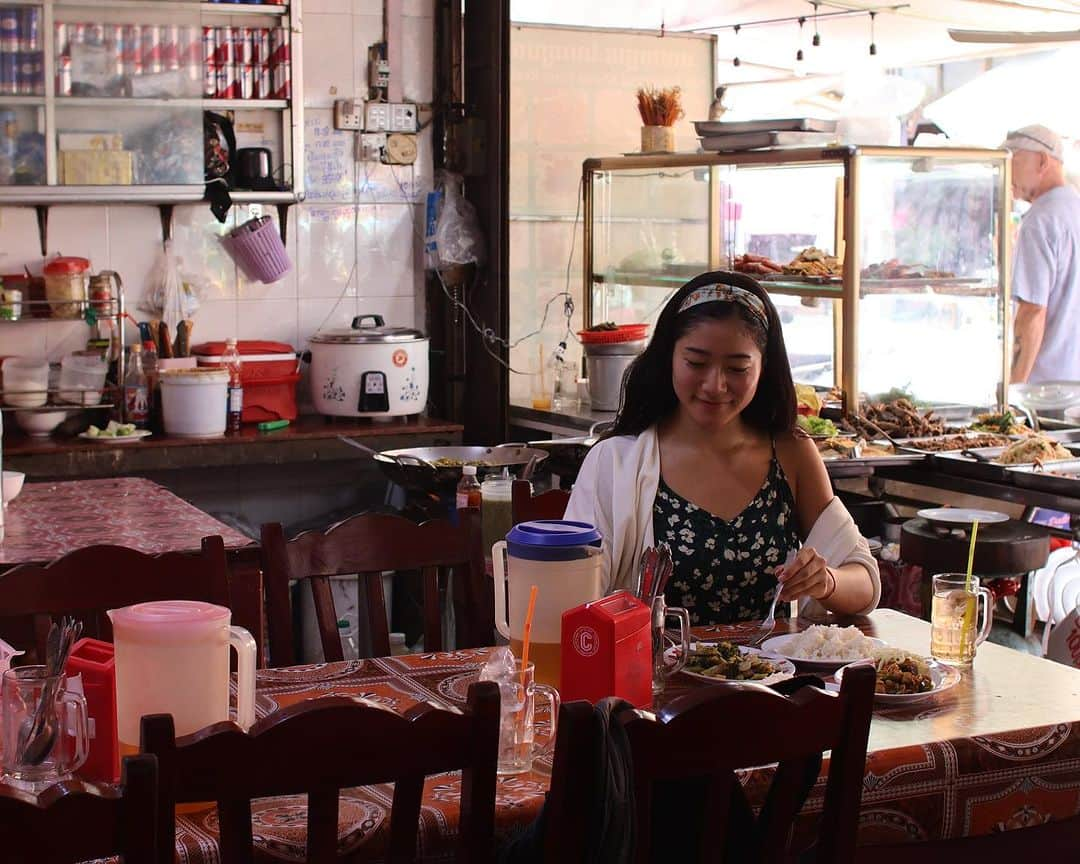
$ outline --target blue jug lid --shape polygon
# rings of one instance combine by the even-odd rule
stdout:
[[[510,543],[526,546],[555,548],[592,545],[600,542],[603,536],[594,526],[588,523],[566,520],[537,520],[516,524],[507,535],[506,540]]]

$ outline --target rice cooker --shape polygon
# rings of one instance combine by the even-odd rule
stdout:
[[[316,410],[324,415],[358,417],[387,417],[419,414],[424,410],[427,400],[429,373],[429,340],[419,330],[386,325],[381,315],[365,315],[354,318],[351,328],[319,331],[310,340],[310,374],[311,400]]]

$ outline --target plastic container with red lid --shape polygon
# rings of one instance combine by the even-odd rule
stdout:
[[[619,324],[615,329],[597,330],[582,330],[577,333],[583,345],[596,344],[610,344],[639,341],[647,338],[648,324]]]
[[[296,386],[300,378],[297,356],[292,346],[286,343],[263,340],[238,340],[237,345],[241,358],[241,380],[244,391],[243,406],[241,418],[243,423],[256,423],[283,419],[292,421],[297,417]],[[226,342],[219,341],[200,344],[192,348],[192,354],[197,357],[198,364],[203,367],[220,365]]]

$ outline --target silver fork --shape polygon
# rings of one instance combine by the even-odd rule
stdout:
[[[775,611],[782,589],[782,585],[778,584],[768,614],[759,626],[758,634],[750,641],[750,647],[758,647],[771,633],[775,625]]]

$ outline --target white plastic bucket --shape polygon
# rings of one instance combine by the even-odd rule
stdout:
[[[211,369],[166,370],[160,377],[164,427],[167,435],[183,437],[215,437],[224,435],[226,428],[227,393],[229,377],[227,371]]]

